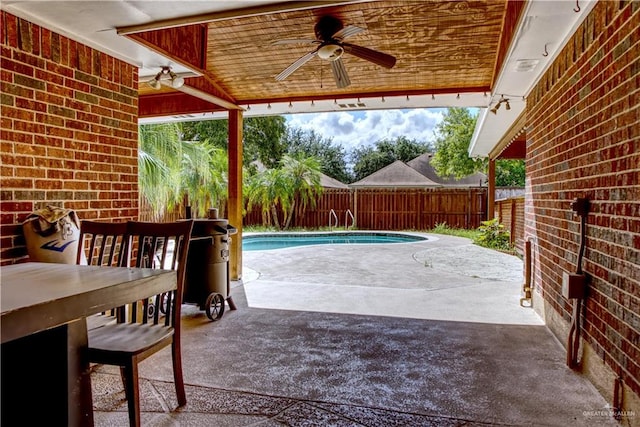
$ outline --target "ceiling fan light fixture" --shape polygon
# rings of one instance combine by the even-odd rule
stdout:
[[[340,58],[344,52],[344,50],[339,44],[329,43],[322,46],[318,49],[317,54],[321,59],[330,61],[334,61]]]

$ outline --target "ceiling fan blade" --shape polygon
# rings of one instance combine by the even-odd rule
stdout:
[[[386,68],[393,68],[396,62],[396,58],[394,56],[364,47],[347,43],[342,43],[342,46],[346,52],[360,58],[376,64]]]
[[[313,51],[308,53],[301,57],[284,70],[274,78],[278,81],[281,81],[285,79],[299,68],[312,59],[316,54],[318,50]]]
[[[340,40],[346,39],[346,38],[360,33],[366,30],[362,28],[352,25],[348,25],[334,34],[332,37],[335,39]]]
[[[350,80],[347,71],[341,58],[330,62],[332,72],[338,88],[344,88],[350,85]]]
[[[276,40],[271,42],[271,45],[294,44],[302,44],[321,43],[317,40],[313,39],[283,39],[281,40]]]

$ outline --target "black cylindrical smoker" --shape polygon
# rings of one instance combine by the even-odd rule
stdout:
[[[226,301],[231,310],[236,310],[235,306],[230,295],[229,254],[230,236],[236,232],[235,228],[229,224],[227,219],[210,218],[212,219],[195,219],[192,233],[186,270],[186,279],[183,298],[185,303],[197,303],[201,310],[205,310],[207,317],[212,321],[220,319],[224,312]]]

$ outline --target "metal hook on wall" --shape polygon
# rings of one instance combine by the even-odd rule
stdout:
[[[579,3],[579,0],[576,0],[576,6],[573,10],[575,11],[573,12],[579,13],[581,10]]]
[[[547,48],[547,44],[545,43],[544,47],[544,51],[542,55],[543,57],[547,57],[549,54]]]

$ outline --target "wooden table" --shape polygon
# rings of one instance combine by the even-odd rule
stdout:
[[[175,271],[129,268],[84,266],[46,263],[24,263],[0,267],[0,318],[2,396],[2,425],[9,425],[9,419],[18,425],[30,425],[39,421],[55,425],[93,425],[91,386],[87,353],[87,333],[85,317],[118,306],[177,288]]]

